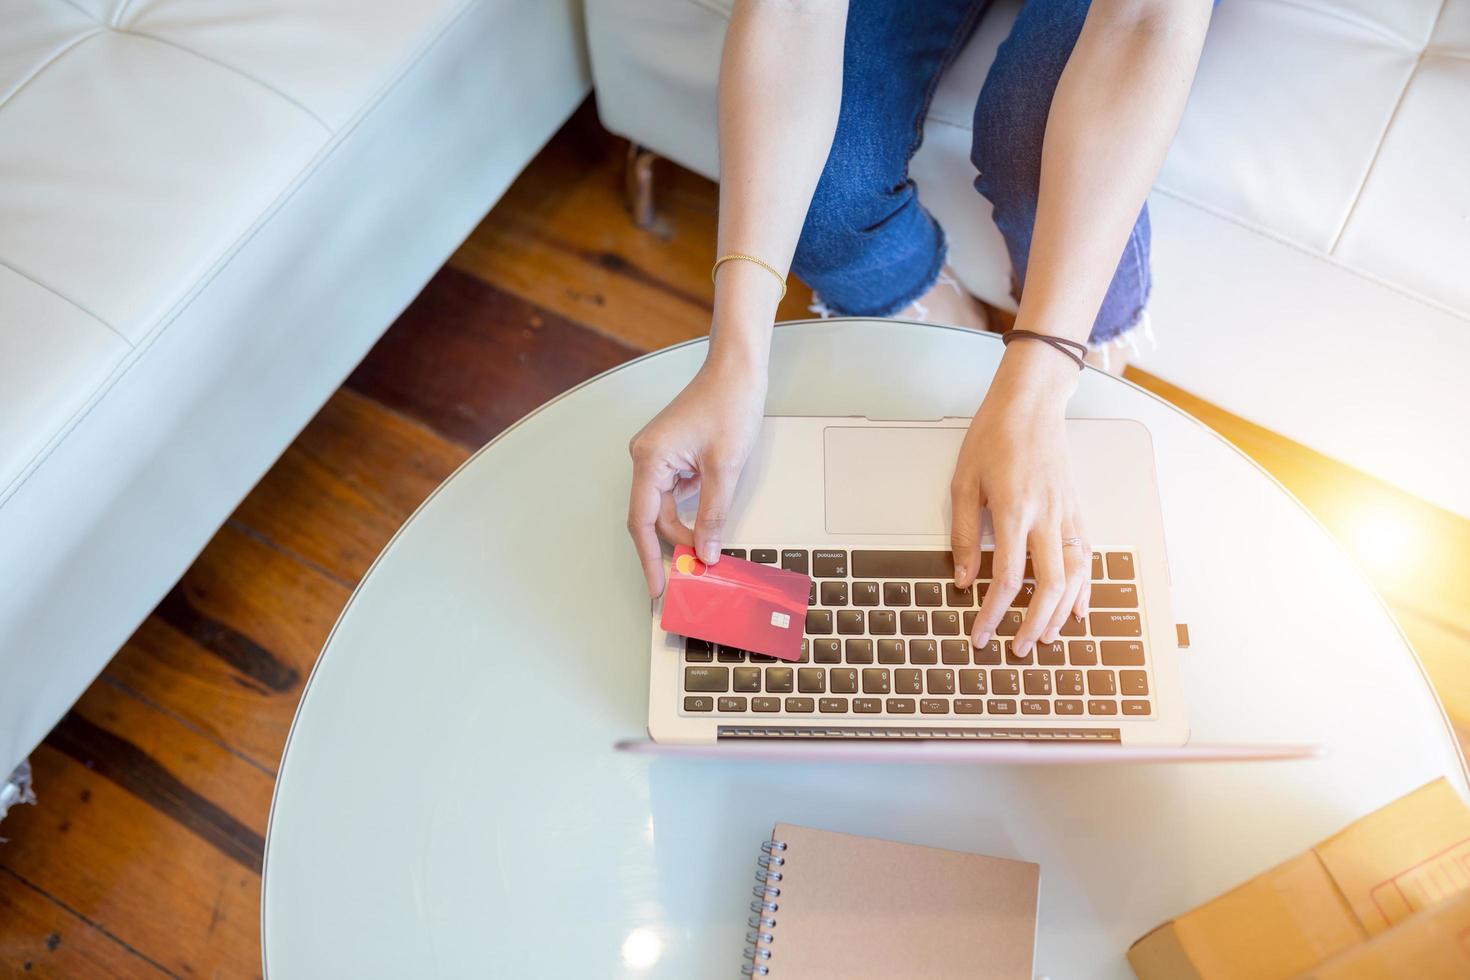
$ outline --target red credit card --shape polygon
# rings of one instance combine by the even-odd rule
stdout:
[[[808,576],[775,567],[726,556],[712,566],[698,560],[690,547],[676,546],[662,608],[661,628],[669,632],[791,661],[799,660],[811,581]]]

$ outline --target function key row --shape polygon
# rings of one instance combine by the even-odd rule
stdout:
[[[778,564],[784,569],[823,578],[859,577],[863,578],[952,579],[954,574],[952,553],[940,550],[894,551],[882,550],[856,550],[849,553],[844,550],[822,550],[757,548],[748,550],[749,561],[767,564]],[[1092,579],[1132,580],[1136,578],[1133,557],[1129,552],[1093,552],[1092,557]],[[978,578],[993,578],[994,551],[982,551]],[[746,549],[722,549],[722,553],[733,557],[747,558]],[[1032,562],[1027,558],[1024,576],[1034,578]]]
[[[836,713],[904,715],[918,712],[924,714],[989,715],[1015,715],[1019,712],[1023,715],[1072,715],[1112,716],[1121,714],[1131,716],[1146,716],[1151,712],[1148,700],[1060,699],[1049,701],[1040,699],[920,698],[888,697],[814,697],[724,696],[692,695],[684,698],[684,711],[703,712],[771,713],[784,711],[789,714]]]

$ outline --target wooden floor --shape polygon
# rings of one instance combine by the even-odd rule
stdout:
[[[621,206],[621,149],[585,107],[550,144],[223,526],[185,576],[33,756],[40,806],[17,808],[0,828],[10,841],[0,846],[0,976],[259,976],[259,875],[271,788],[288,726],[312,662],[351,590],[398,524],[470,452],[530,409],[586,377],[648,350],[707,333],[715,211],[714,186],[669,164],[659,164],[659,224],[649,232],[632,228]],[[1358,554],[1427,664],[1463,738],[1470,728],[1470,524],[1139,374],[1134,379],[1209,422],[1267,467]],[[803,318],[810,293],[794,284],[780,311],[783,318]]]

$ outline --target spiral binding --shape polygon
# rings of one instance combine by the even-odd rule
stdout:
[[[746,935],[747,946],[744,952],[744,958],[751,961],[741,967],[743,976],[762,977],[770,974],[771,945],[774,939],[773,930],[777,923],[774,915],[779,909],[780,885],[783,875],[779,869],[785,864],[782,854],[789,846],[784,842],[769,840],[761,844],[762,853],[757,859],[758,868],[755,875],[758,882],[752,892],[756,899],[750,903],[750,912],[755,913],[746,920],[751,929]]]

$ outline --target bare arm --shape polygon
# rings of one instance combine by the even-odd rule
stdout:
[[[1043,142],[1038,209],[1016,328],[1086,341],[1134,224],[1178,126],[1202,47],[1212,5],[1206,0],[1095,0],[1054,94]],[[1037,590],[1013,642],[1023,655],[1039,640],[1054,641],[1069,614],[1080,618],[1089,610],[1090,546],[1072,478],[1064,420],[1066,402],[1077,383],[1077,369],[1057,352],[1039,343],[1016,343],[1007,350],[961,450],[952,488],[956,577],[962,586],[974,578],[979,562],[979,510],[989,508],[996,533],[995,575],[971,637],[977,645],[988,642],[1021,584],[1026,552],[1032,553]]]
[[[718,255],[738,253],[756,256],[786,274],[835,131],[840,102],[847,0],[737,0],[726,36],[721,64],[719,117],[721,174]],[[732,261],[721,266],[717,278],[710,350],[703,368],[676,398],[629,443],[634,467],[628,523],[652,596],[663,591],[663,569],[659,538],[693,545],[702,559],[716,562],[728,511],[740,472],[754,443],[764,405],[771,330],[781,288],[775,276],[751,262]],[[675,516],[677,500],[697,490],[701,500],[692,534]]]

